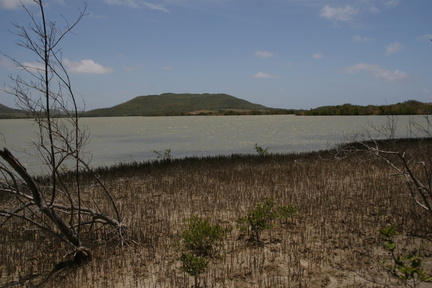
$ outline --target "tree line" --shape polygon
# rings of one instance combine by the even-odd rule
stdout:
[[[357,105],[347,104],[332,106],[324,106],[309,110],[305,111],[301,111],[300,115],[427,115],[432,114],[432,107],[431,103],[425,103],[413,100],[409,100],[404,102],[395,104],[387,105],[371,105],[363,106]]]

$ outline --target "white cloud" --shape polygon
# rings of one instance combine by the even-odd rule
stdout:
[[[274,56],[273,53],[265,51],[256,51],[255,55],[263,58],[270,58]]]
[[[165,8],[163,6],[149,3],[144,2],[141,4],[147,8],[154,10],[158,10],[166,13],[169,13],[169,11]]]
[[[121,5],[133,8],[138,8],[139,6],[135,0],[102,0],[106,3],[110,5]]]
[[[2,58],[1,60],[0,58],[0,67],[4,67],[8,70],[13,70],[17,67],[16,66],[10,59],[6,58]]]
[[[149,3],[145,1],[133,0],[102,0],[106,3],[110,5],[120,5],[132,8],[138,8],[143,7],[154,10],[158,10],[167,13],[169,13],[169,11],[161,5],[153,4],[154,3]]]
[[[356,35],[352,37],[353,42],[366,42],[370,40],[370,38],[366,37],[362,37],[358,35]]]
[[[97,63],[90,59],[86,59],[74,62],[69,60],[69,59],[64,58],[66,59],[63,59],[63,63],[70,71],[74,73],[91,74],[105,74],[110,73],[114,71],[112,68],[106,67],[103,66]]]
[[[313,59],[321,59],[325,56],[321,53],[314,53],[312,56]]]
[[[426,33],[428,34],[424,34],[424,35],[417,38],[418,41],[431,41],[432,39],[432,34],[430,33]]]
[[[398,42],[394,42],[396,43],[392,43],[387,46],[385,54],[386,53],[387,55],[391,55],[400,51],[404,47]]]
[[[5,9],[15,9],[20,7],[23,5],[32,5],[36,3],[32,0],[0,0],[0,7],[1,7]]]
[[[25,62],[21,63],[15,62],[7,58],[2,58],[4,59],[0,59],[0,67],[3,67],[10,71],[14,70],[23,69],[33,73],[34,72],[41,72],[45,71],[45,67],[42,63],[34,62]]]
[[[390,1],[386,1],[383,3],[387,6],[395,6],[399,5],[400,1],[401,0],[388,0]]]
[[[376,64],[359,63],[352,66],[346,67],[343,71],[343,72],[348,73],[355,73],[363,71],[371,73],[375,78],[386,81],[391,82],[402,80],[403,80],[409,77],[409,74],[403,71],[399,70],[392,71],[388,70],[386,70],[380,66]]]
[[[254,77],[252,78],[278,78],[278,76],[276,75],[274,75],[262,72],[258,72],[252,76]]]
[[[35,62],[24,62],[20,63],[16,62],[13,61],[8,58],[4,58],[0,60],[0,67],[5,67],[8,71],[23,69],[33,73],[37,72],[41,72],[45,71],[45,67],[43,63]]]
[[[339,21],[350,21],[354,15],[358,14],[358,10],[353,7],[349,5],[347,5],[344,7],[331,7],[330,5],[326,5],[321,9],[320,16],[327,19]]]
[[[22,65],[23,68],[29,71],[30,71],[37,72],[35,71],[41,72],[45,71],[45,67],[44,64],[37,62],[23,62]]]

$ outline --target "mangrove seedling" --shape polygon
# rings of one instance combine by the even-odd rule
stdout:
[[[419,282],[432,282],[432,275],[428,276],[422,268],[423,260],[416,254],[400,255],[397,251],[397,247],[396,243],[394,239],[397,234],[396,226],[388,226],[378,230],[383,237],[385,242],[384,245],[385,249],[389,252],[391,264],[384,263],[389,272],[394,276],[402,280],[407,286],[409,281],[413,284],[414,288]]]
[[[211,223],[210,218],[204,218],[196,215],[187,219],[185,229],[181,234],[180,240],[179,242],[182,253],[178,260],[182,262],[181,270],[187,273],[195,279],[195,287],[199,287],[198,277],[205,271],[211,259],[219,255],[219,249],[222,245],[222,242],[226,234],[226,230],[220,225]]]

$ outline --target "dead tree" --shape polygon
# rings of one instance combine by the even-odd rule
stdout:
[[[37,125],[37,138],[34,142],[41,163],[48,175],[44,181],[39,180],[28,172],[19,160],[6,147],[0,151],[0,192],[6,200],[0,203],[0,215],[3,219],[0,225],[5,225],[12,219],[18,219],[34,225],[40,230],[55,236],[70,245],[74,252],[74,261],[78,264],[91,260],[91,251],[82,245],[82,229],[90,230],[98,225],[109,225],[123,244],[125,240],[125,228],[115,201],[109,191],[97,177],[95,181],[99,185],[102,196],[83,195],[82,173],[92,174],[83,149],[89,137],[87,131],[81,127],[79,109],[68,72],[63,64],[60,43],[82,19],[86,14],[86,5],[79,13],[77,19],[70,25],[65,19],[65,28],[59,28],[57,24],[47,20],[42,0],[33,0],[39,10],[36,17],[27,6],[22,5],[32,21],[28,26],[14,25],[17,30],[18,46],[28,50],[36,57],[36,64],[25,64],[12,57],[6,56],[25,72],[25,76],[9,76],[14,84],[3,90],[16,97],[18,105],[30,114]],[[66,165],[72,173],[64,173],[63,169]]]
[[[395,176],[403,177],[405,183],[407,188],[407,195],[415,207],[426,212],[432,220],[432,144],[431,131],[432,123],[430,118],[426,115],[416,120],[411,119],[407,129],[407,138],[395,138],[395,134],[397,119],[395,116],[388,117],[387,123],[380,127],[371,127],[376,134],[372,136],[369,132],[357,133],[354,136],[350,144],[343,145],[341,150],[346,151],[366,152],[374,158],[384,162],[393,169]]]

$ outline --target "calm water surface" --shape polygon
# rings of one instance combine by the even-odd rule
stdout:
[[[229,155],[235,153],[256,153],[254,147],[256,143],[270,152],[277,153],[284,153],[314,151],[329,148],[338,143],[344,142],[353,133],[368,130],[374,133],[372,126],[381,127],[388,122],[388,118],[384,116],[311,116],[274,115],[270,116],[206,116],[172,117],[127,117],[105,118],[82,118],[81,123],[90,131],[91,141],[87,146],[85,150],[92,154],[92,166],[109,165],[121,162],[154,160],[158,156],[153,150],[164,151],[170,148],[172,157],[222,155]],[[36,153],[31,143],[32,138],[36,138],[35,127],[31,120],[0,120],[0,145],[8,148],[13,151],[29,169],[38,169],[37,161],[31,156]],[[399,116],[397,120],[397,136],[402,137],[412,136],[407,133],[408,123],[414,119],[421,122],[423,117]]]

